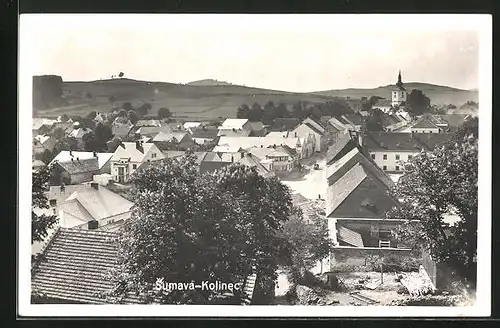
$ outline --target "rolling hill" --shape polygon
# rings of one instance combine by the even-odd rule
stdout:
[[[42,108],[35,108],[36,115],[51,116],[57,116],[63,114],[84,116],[93,111],[108,112],[126,102],[130,102],[134,105],[139,105],[143,103],[150,103],[155,111],[162,107],[168,107],[176,118],[185,119],[210,120],[222,117],[236,117],[237,107],[243,103],[250,105],[256,102],[262,105],[271,100],[276,103],[282,102],[290,106],[298,101],[306,101],[312,103],[323,103],[336,97],[349,98],[348,102],[352,105],[357,103],[361,97],[375,95],[383,97],[390,97],[391,86],[380,87],[373,89],[352,89],[323,91],[310,93],[297,93],[249,87],[211,80],[204,80],[196,81],[186,84],[177,84],[165,82],[149,82],[123,78],[118,79],[91,81],[62,81],[63,96],[58,107]],[[477,91],[469,91],[422,83],[407,83],[407,89],[419,88],[429,97],[433,103],[452,103],[459,106],[469,100],[477,101]],[[36,88],[33,93],[40,93]]]
[[[431,103],[438,105],[447,104],[453,104],[458,107],[468,101],[478,101],[478,93],[477,89],[471,90],[465,90],[444,86],[415,82],[410,82],[404,84],[408,92],[410,92],[414,89],[420,89],[425,95],[431,99]],[[373,95],[386,98],[390,97],[391,91],[395,86],[394,84],[371,89],[345,89],[333,90],[314,92],[313,94],[328,96],[345,97],[357,98],[368,97]]]

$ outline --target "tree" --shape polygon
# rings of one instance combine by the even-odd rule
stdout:
[[[294,208],[289,220],[284,224],[284,228],[281,233],[282,237],[286,240],[290,248],[290,263],[288,263],[290,270],[289,278],[292,283],[300,283],[300,280],[304,278],[306,272],[315,266],[319,260],[323,259],[328,255],[332,245],[328,235],[328,231],[327,222],[319,216],[313,216],[309,222],[304,217],[300,208]]]
[[[116,284],[110,295],[115,302],[120,302],[122,296],[129,292],[139,292],[145,296],[145,302],[188,304],[217,304],[216,292],[208,290],[177,290],[167,294],[154,289],[158,278],[163,278],[167,281],[182,281],[189,282],[214,281],[239,282],[256,268],[257,277],[256,290],[269,302],[269,293],[273,293],[278,259],[281,255],[284,240],[278,235],[291,212],[291,199],[288,188],[276,178],[262,178],[255,169],[239,165],[230,165],[214,173],[198,174],[194,155],[180,161],[166,159],[163,165],[153,164],[145,170],[137,172],[132,178],[134,187],[132,196],[135,206],[132,215],[119,240],[119,266],[109,273]]]
[[[136,111],[141,117],[148,114],[148,111],[152,109],[152,105],[148,103],[144,103],[136,109]]]
[[[172,114],[168,108],[164,107],[163,107],[159,109],[158,110],[158,114],[157,112],[158,119],[162,119],[169,118],[173,115]]]
[[[272,123],[277,116],[276,113],[276,107],[273,101],[268,101],[264,106],[264,112],[261,119],[264,124],[272,124]]]
[[[256,122],[261,120],[263,116],[264,112],[260,104],[256,103],[255,102],[252,106],[252,107],[249,112],[248,117],[249,121]]]
[[[289,117],[289,113],[287,107],[284,103],[281,102],[276,108],[276,117],[283,118]]]
[[[112,96],[108,96],[110,97],[108,98],[111,103],[114,104],[116,100],[116,97],[114,95],[110,95]]]
[[[136,112],[132,111],[129,111],[127,115],[128,119],[132,124],[136,124],[138,122],[139,118],[139,117]]]
[[[59,140],[65,137],[65,132],[62,128],[58,127],[59,128],[55,128],[51,133],[54,138]]]
[[[62,139],[57,141],[52,151],[52,153],[53,157],[57,156],[57,153],[58,155],[60,151],[66,150],[67,151],[71,150],[76,151],[78,147],[78,143],[76,139],[73,137],[66,137]],[[49,162],[53,159],[52,157]]]
[[[95,118],[97,115],[96,111],[94,111],[90,112],[87,116],[87,118],[92,119],[92,120],[95,119]]]
[[[126,110],[124,111],[134,110],[133,106],[132,106],[131,102],[124,102],[122,106],[122,109]]]
[[[61,114],[61,122],[66,122],[70,119],[69,118],[67,114],[63,114],[62,116]]]
[[[57,217],[54,215],[40,214],[36,214],[34,208],[43,209],[49,209],[48,200],[45,194],[48,187],[48,184],[51,177],[51,168],[47,167],[43,167],[32,174],[32,239],[31,243],[43,241],[48,234],[48,232],[57,222]]]
[[[95,128],[94,131],[95,137],[97,141],[104,144],[112,138],[113,136],[112,130],[110,126],[102,123],[98,123]]]
[[[370,132],[378,132],[383,131],[382,118],[383,113],[379,110],[374,108],[371,112],[370,116],[366,119],[366,130]]]
[[[429,112],[430,108],[430,100],[422,91],[418,89],[413,89],[407,98],[406,107],[408,112],[413,115],[420,115],[424,113]]]
[[[117,75],[121,78],[125,75],[123,74],[125,73],[121,72]]]
[[[474,123],[463,128],[451,141],[440,146],[431,153],[422,152],[419,156],[413,158],[411,163],[412,171],[407,173],[399,180],[395,194],[403,206],[388,213],[388,218],[397,218],[419,220],[406,222],[399,230],[396,237],[412,247],[418,247],[428,250],[435,261],[445,263],[455,270],[459,276],[474,283],[476,275],[477,221],[477,204],[478,192],[477,188],[478,174],[478,146],[477,139],[474,135]],[[444,215],[452,211],[459,216],[459,221],[450,226],[444,222]]]
[[[123,109],[119,111],[117,115],[119,116],[117,117],[123,117],[123,118],[127,117],[128,113],[130,110],[128,111],[124,109]]]
[[[297,101],[299,102],[294,103],[292,107],[291,116],[292,117],[297,118],[301,118],[305,117],[304,115],[304,111],[305,107],[302,101]]]
[[[243,104],[239,106],[237,110],[237,118],[242,119],[248,119],[250,111],[250,109],[248,105],[247,104]]]
[[[98,139],[93,131],[90,132],[85,134],[82,138],[82,139],[84,143],[84,150],[87,151],[94,151],[99,152],[108,150],[107,149],[107,143],[104,141]]]

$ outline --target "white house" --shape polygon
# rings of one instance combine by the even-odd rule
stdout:
[[[446,127],[439,126],[429,118],[428,117],[424,117],[411,126],[411,132],[414,133],[439,133],[444,131]]]
[[[77,159],[84,160],[90,159],[96,157],[97,157],[98,163],[99,174],[111,173],[111,159],[114,153],[83,152],[85,151],[67,151],[63,150],[48,164],[51,165],[57,162],[70,162]]]
[[[42,153],[46,150],[52,151],[57,141],[54,137],[45,135],[38,135],[34,137],[33,142],[33,153],[36,154]]]
[[[249,136],[252,131],[252,129],[248,119],[235,119],[229,118],[224,121],[222,125],[218,127],[219,132],[217,136],[238,136],[245,137]]]
[[[136,142],[122,142],[117,148],[111,159],[111,172],[116,182],[124,183],[128,181],[130,177],[140,166],[150,162],[158,161],[164,159],[165,157],[155,144],[151,143],[143,143],[138,141]]]
[[[312,137],[314,145],[313,147],[316,152],[321,152],[324,147],[323,140],[324,136],[324,132],[322,132],[310,123],[304,121],[298,126],[291,133],[294,137],[298,137],[306,139]]]

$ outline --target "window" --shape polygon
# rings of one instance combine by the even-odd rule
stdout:
[[[380,229],[379,232],[379,247],[382,248],[390,248],[391,246],[391,241],[390,243],[391,236],[391,232],[390,230],[386,230]]]
[[[376,155],[375,154],[371,154],[371,158],[374,159],[376,158]]]
[[[387,160],[387,154],[384,154],[383,156],[383,160]]]
[[[137,169],[137,164],[133,164],[132,167],[133,169]]]
[[[390,242],[389,240],[379,240],[379,248],[389,248],[391,247]]]
[[[395,166],[395,170],[398,171],[400,170],[400,167],[399,166]]]
[[[387,170],[387,166],[384,165],[383,168],[384,172],[385,171]]]
[[[157,153],[156,155],[156,153],[152,153],[152,158],[156,158]]]
[[[408,155],[408,160],[412,159],[413,155]]]
[[[50,206],[56,206],[56,199],[51,199],[49,202]]]
[[[399,160],[400,159],[400,155],[398,154],[395,155],[396,160]]]

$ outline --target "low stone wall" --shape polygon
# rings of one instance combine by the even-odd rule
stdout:
[[[385,271],[405,271],[418,270],[418,265],[420,264],[422,255],[419,251],[414,251],[407,249],[385,248],[362,248],[356,247],[338,246],[333,249],[330,256],[330,270],[334,272],[353,271],[366,271],[379,270],[382,263]]]

